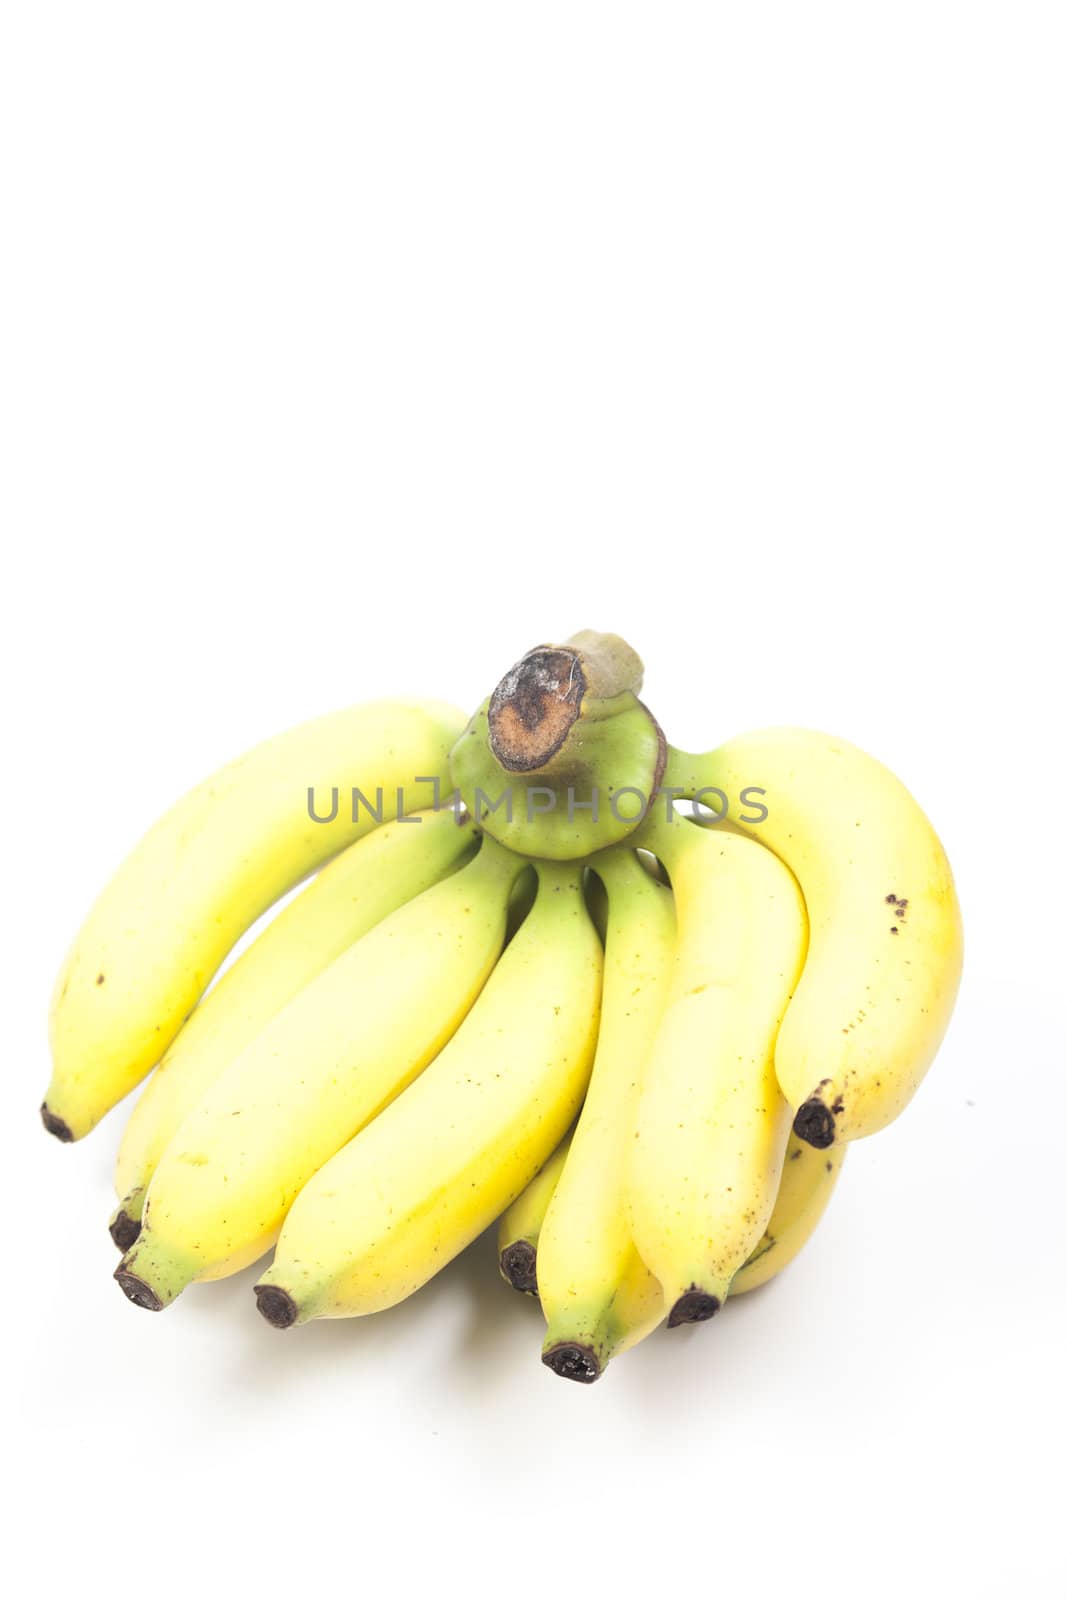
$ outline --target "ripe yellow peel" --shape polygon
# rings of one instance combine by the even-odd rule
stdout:
[[[500,1219],[497,1236],[498,1254],[501,1274],[512,1287],[523,1293],[537,1295],[536,1268],[536,1254],[541,1228],[548,1205],[557,1185],[570,1149],[571,1139],[569,1134],[560,1144],[535,1178],[509,1206]]]
[[[779,1035],[775,1061],[779,1082],[796,1115],[797,1132],[819,1147],[877,1132],[897,1117],[912,1097],[940,1045],[953,1009],[962,968],[962,925],[951,870],[936,832],[904,785],[878,761],[843,740],[805,729],[781,728],[742,735],[704,756],[670,753],[665,783],[690,795],[710,784],[728,796],[734,824],[781,858],[800,882],[810,921],[810,947],[805,970]],[[735,804],[748,786],[761,787],[765,820],[744,822],[753,810]]]
[[[262,1313],[278,1327],[317,1317],[361,1316],[395,1304],[423,1284],[510,1205],[553,1151],[582,1102],[595,1049],[602,969],[601,946],[583,901],[580,869],[540,865],[538,898],[462,1027],[429,1068],[306,1186],[290,1210],[272,1266],[256,1287]]]
[[[646,872],[633,851],[623,847],[593,859],[592,867],[605,886],[607,898],[605,974],[601,1025],[591,1082],[563,1172],[549,1205],[537,1246],[537,1282],[547,1326],[543,1352],[546,1363],[573,1376],[598,1375],[624,1340],[635,1343],[638,1323],[652,1314],[652,1326],[662,1313],[659,1293],[650,1296],[635,1252],[625,1204],[625,1178],[646,1064],[663,1012],[675,959],[676,924],[672,894]],[[627,1286],[635,1285],[646,1316],[639,1310]]]
[[[190,1281],[225,1276],[258,1259],[272,1244],[298,1191],[339,1148],[416,1077],[458,1027],[495,964],[503,943],[509,890],[521,864],[486,841],[475,862],[387,917],[307,985],[267,1026],[214,1083],[168,1144],[148,1190],[142,1234],[115,1274],[127,1293],[140,1304],[166,1304]]]
[[[384,701],[356,707],[310,722],[257,747],[192,790],[155,824],[111,879],[91,910],[57,979],[50,1020],[53,1071],[42,1112],[47,1127],[61,1139],[80,1138],[159,1061],[234,944],[266,909],[324,861],[371,829],[374,820],[364,808],[353,821],[350,790],[359,786],[373,801],[380,786],[385,817],[395,816],[401,788],[409,811],[434,803],[433,788],[414,779],[436,777],[448,788],[448,754],[465,721],[461,713],[437,702]],[[340,791],[337,818],[318,824],[308,816],[308,787],[326,797],[334,786]]]
[[[145,1190],[170,1139],[218,1077],[305,986],[372,927],[454,869],[476,845],[471,825],[460,825],[453,810],[418,812],[411,819],[385,824],[341,853],[276,917],[199,1004],[149,1080],[130,1117],[118,1154],[115,1183],[121,1203],[112,1227],[124,1249],[129,1247],[142,1211]]]
[[[678,920],[678,944],[668,1003],[646,1067],[629,1169],[628,1196],[630,1223],[637,1250],[662,1287],[672,1323],[704,1319],[720,1308],[734,1276],[762,1236],[772,1211],[789,1130],[789,1113],[774,1074],[774,1046],[778,1029],[803,966],[808,926],[799,890],[790,872],[769,852],[736,835],[708,833],[678,819],[672,825],[656,819],[643,838],[666,863],[674,890]]]
[[[816,1150],[793,1134],[789,1140],[777,1197],[765,1234],[730,1285],[730,1296],[734,1297],[764,1285],[794,1260],[813,1233],[824,1213],[835,1188],[847,1153],[847,1144],[825,1151]]]

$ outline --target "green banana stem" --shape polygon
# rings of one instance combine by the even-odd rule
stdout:
[[[641,660],[628,644],[616,635],[601,635],[586,629],[560,646],[545,645],[529,650],[499,683],[491,696],[488,711],[489,746],[500,767],[508,773],[542,773],[561,755],[574,725],[583,717],[595,721],[633,707],[644,674]]]
[[[505,676],[474,715],[450,754],[451,779],[477,824],[518,854],[546,859],[576,860],[620,842],[636,827],[661,780],[667,746],[657,721],[637,697],[642,680],[642,664],[633,650],[618,637],[585,632],[560,645],[541,645],[528,652]]]

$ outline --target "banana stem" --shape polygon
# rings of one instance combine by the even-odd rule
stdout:
[[[640,690],[643,673],[642,663],[632,648],[616,635],[600,635],[586,629],[561,646],[543,645],[528,652],[500,681],[489,702],[488,719],[490,748],[499,765],[508,773],[532,773],[542,771],[561,750],[579,717],[600,712],[599,702],[619,702]]]

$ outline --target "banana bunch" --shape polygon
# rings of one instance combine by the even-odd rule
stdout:
[[[935,832],[908,792],[882,765],[844,741],[793,728],[741,736],[702,756],[673,749],[640,698],[642,664],[624,640],[588,632],[526,653],[471,719],[439,702],[383,701],[322,718],[261,745],[191,791],[151,829],[98,897],[59,975],[50,1016],[53,1069],[41,1119],[60,1141],[78,1140],[146,1077],[119,1150],[111,1234],[123,1255],[114,1276],[132,1303],[158,1312],[192,1283],[226,1277],[274,1252],[254,1291],[259,1312],[275,1327],[384,1310],[414,1292],[498,1218],[500,1271],[517,1290],[539,1297],[546,1325],[542,1359],[555,1373],[585,1383],[658,1326],[707,1321],[730,1298],[767,1282],[799,1253],[827,1206],[849,1143],[889,1124],[910,1100],[942,1041],[959,984],[963,939],[951,872]],[[270,906],[316,873],[228,966],[231,950]]]

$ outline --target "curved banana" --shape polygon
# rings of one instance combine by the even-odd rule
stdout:
[[[730,1299],[765,1285],[794,1260],[814,1232],[825,1211],[845,1160],[847,1144],[824,1154],[790,1134],[779,1190],[765,1233],[729,1285]],[[643,1338],[663,1320],[664,1308],[659,1284],[635,1254],[620,1281],[612,1307],[617,1339],[613,1354],[617,1355]],[[536,1290],[537,1244],[564,1162],[554,1160],[514,1204],[502,1221],[502,1238],[527,1241],[528,1253],[524,1263]],[[586,1383],[594,1381],[601,1369],[579,1347],[552,1365],[558,1375]],[[525,1289],[505,1272],[504,1276],[515,1288]]]
[[[546,1342],[542,1360],[556,1375],[579,1383],[590,1384],[601,1376],[609,1359],[616,1358],[643,1340],[662,1323],[665,1312],[662,1290],[632,1246],[615,1287],[610,1303],[596,1331],[588,1342],[564,1340],[551,1346]]]
[[[130,1117],[117,1158],[116,1189],[121,1201],[110,1222],[111,1234],[120,1249],[128,1251],[138,1236],[145,1191],[168,1142],[211,1085],[278,1012],[341,953],[392,912],[447,875],[475,845],[474,829],[460,824],[452,809],[422,812],[380,827],[333,858],[248,948],[202,1000],[150,1078]]]
[[[549,1201],[558,1183],[570,1146],[572,1136],[568,1133],[538,1174],[501,1216],[498,1228],[498,1258],[501,1275],[516,1291],[537,1297],[536,1260],[537,1243]]]
[[[257,747],[193,789],[156,823],[114,875],[87,916],[58,977],[49,1018],[54,1071],[41,1112],[45,1127],[63,1142],[82,1137],[158,1063],[231,948],[260,915],[319,864],[371,829],[376,819],[352,792],[361,791],[384,820],[437,802],[429,778],[448,784],[448,752],[467,722],[462,713],[440,703],[394,700],[359,706],[309,722]]]
[[[648,1288],[646,1270],[637,1255],[626,1212],[626,1165],[632,1146],[644,1072],[663,1013],[676,959],[676,923],[672,893],[650,876],[631,849],[617,848],[591,860],[607,894],[606,955],[601,1025],[592,1077],[564,1168],[548,1208],[536,1249],[537,1284],[547,1323],[542,1360],[553,1370],[591,1383],[625,1342],[631,1344],[662,1319],[663,1310],[658,1285]],[[646,1327],[638,1321],[638,1301]]]
[[[795,1258],[811,1236],[823,1216],[840,1174],[848,1148],[845,1143],[830,1151],[818,1151],[791,1133],[777,1196],[765,1234],[730,1284],[730,1298],[757,1288],[768,1282]]]
[[[844,741],[804,729],[782,728],[741,735],[706,755],[670,754],[664,784],[679,794],[717,788],[716,809],[727,799],[732,822],[776,853],[796,875],[806,901],[811,933],[807,966],[779,1035],[775,1061],[781,1088],[794,1111],[796,1132],[817,1148],[876,1132],[892,1121],[908,1103],[937,1052],[952,1012],[962,968],[962,927],[951,869],[933,828],[904,785],[878,761]]]
[[[285,1327],[314,1318],[364,1315],[396,1304],[425,1283],[509,1205],[551,1154],[573,1119],[586,1087],[596,1042],[602,965],[602,948],[583,901],[580,869],[538,865],[538,898],[466,1020],[448,1045],[412,1086],[318,1173],[296,1199],[284,1226],[273,1264],[256,1286],[259,1310],[274,1326]]]
[[[306,1181],[435,1056],[474,1002],[502,949],[510,887],[523,863],[486,839],[473,863],[394,912],[336,959],[281,1010],[218,1078],[170,1140],[148,1188],[141,1235],[114,1275],[129,1298],[148,1309],[161,1310],[191,1281],[226,1276],[257,1260],[273,1243],[289,1206]]]
[[[678,919],[678,947],[668,1003],[645,1071],[628,1174],[629,1217],[637,1252],[662,1286],[670,1326],[707,1319],[721,1307],[731,1281],[762,1236],[774,1206],[789,1129],[789,1111],[774,1074],[774,1040],[803,965],[808,933],[803,901],[793,876],[773,854],[738,836],[710,834],[679,818],[670,824],[657,815],[646,824],[644,837],[667,867],[675,895]]]

